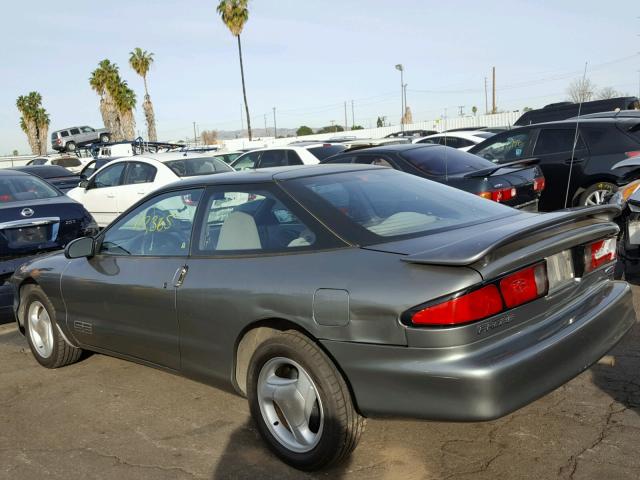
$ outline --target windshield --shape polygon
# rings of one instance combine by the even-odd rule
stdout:
[[[487,221],[491,219],[515,214],[513,209],[442,184],[390,169],[371,169],[301,178],[283,182],[284,187],[289,190],[313,213],[340,235],[356,244],[370,244],[402,238],[408,236],[420,236],[425,234]]]
[[[0,176],[0,204],[30,200],[44,199],[58,197],[60,194],[56,189],[38,178],[30,175],[22,175],[18,176]]]
[[[331,156],[341,152],[346,149],[346,145],[330,145],[326,146],[322,146],[310,148],[307,150],[320,160],[323,160]]]
[[[197,157],[193,158],[187,158],[164,162],[174,173],[180,177],[196,176],[229,171],[234,171],[231,167],[219,159],[211,157]]]
[[[439,176],[449,175],[472,172],[482,169],[495,167],[493,163],[480,157],[449,147],[438,145],[408,150],[401,153],[400,155],[420,170],[430,175]]]

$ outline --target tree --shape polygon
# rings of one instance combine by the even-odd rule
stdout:
[[[526,106],[521,110],[524,112],[532,111],[533,109],[530,107]]]
[[[310,127],[306,126],[302,125],[304,126],[301,126],[297,129],[296,134],[298,136],[302,136],[309,135],[313,134],[313,130]]]
[[[18,150],[16,149],[14,149],[12,153],[13,156],[18,156],[19,154]]]
[[[378,128],[383,127],[384,125],[384,121],[382,117],[378,116],[377,119],[376,124]]]
[[[246,22],[248,21],[249,14],[247,6],[249,0],[222,0],[218,3],[217,12],[220,16],[223,22],[231,32],[237,39],[240,66],[242,86],[246,117],[247,121],[248,138],[252,141],[251,119],[247,99],[243,63],[241,43],[240,35]]]
[[[27,134],[28,142],[34,155],[45,155],[47,150],[48,128],[50,123],[50,119],[48,114],[42,106],[42,97],[40,93],[33,91],[28,94],[17,98],[16,105],[21,114],[20,123],[21,129]]]
[[[339,125],[330,125],[332,126],[327,126],[323,127],[319,130],[316,132],[319,134],[330,133],[341,132],[345,131],[343,127]]]
[[[567,93],[571,101],[575,103],[580,103],[588,101],[592,98],[596,87],[589,78],[581,78],[573,81],[567,89]]]
[[[478,109],[476,106],[472,106],[472,113],[475,117],[477,115]]]
[[[355,125],[351,128],[352,132],[354,130],[364,130],[364,127],[360,125]]]
[[[143,109],[145,116],[147,125],[148,137],[149,141],[157,141],[157,135],[156,131],[154,109],[148,92],[147,75],[154,60],[154,54],[140,48],[135,48],[130,54],[129,63],[132,69],[143,78],[145,94],[143,104]]]
[[[96,69],[92,73],[89,80],[90,86],[100,97],[100,109],[105,127],[110,131],[112,140],[119,141],[126,139],[134,139],[135,135],[135,118],[133,114],[136,103],[135,93],[129,88],[127,82],[121,79],[118,66],[107,59],[101,61]]]
[[[215,130],[205,130],[201,132],[201,139],[203,144],[206,145],[210,145],[217,144],[218,142],[217,138],[219,133]]]
[[[597,97],[599,99],[609,99],[618,97],[623,96],[622,94],[611,87],[604,87],[598,92]]]

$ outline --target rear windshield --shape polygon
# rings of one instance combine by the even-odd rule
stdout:
[[[445,185],[415,176],[389,169],[372,169],[300,178],[284,182],[283,185],[313,213],[335,231],[356,244],[370,244],[421,235],[482,222],[517,213],[513,209]]]
[[[0,204],[30,200],[44,199],[57,197],[61,194],[54,188],[45,182],[34,176],[28,175],[23,175],[19,176],[0,176]]]
[[[477,132],[473,134],[474,136],[486,139],[491,137],[495,135],[495,133],[489,132]]]
[[[476,171],[481,169],[494,167],[493,163],[478,156],[449,147],[438,145],[408,150],[401,153],[401,156],[407,160],[417,168],[422,171],[430,175],[437,176],[443,176],[449,174],[458,174]]]
[[[211,157],[199,157],[195,158],[188,158],[164,162],[177,176],[184,177],[202,175],[229,171],[233,171],[233,169],[221,160]]]
[[[341,145],[332,145],[328,146],[322,146],[310,148],[307,150],[320,160],[323,160],[331,156],[341,152],[345,150],[347,146]]]
[[[36,158],[30,162],[30,165],[42,165],[46,164],[47,160],[46,158]]]

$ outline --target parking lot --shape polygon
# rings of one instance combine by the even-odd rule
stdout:
[[[636,326],[613,353],[617,361],[614,367],[598,365],[542,399],[502,419],[488,423],[462,424],[392,420],[369,420],[362,442],[347,463],[325,472],[306,475],[288,467],[270,454],[251,422],[245,400],[177,376],[101,355],[94,355],[64,369],[48,370],[38,366],[27,346],[12,324],[0,325],[0,478],[15,479],[48,478],[52,479],[97,478],[107,479],[274,478],[432,479],[467,478],[479,479],[556,478],[588,479],[605,478],[609,480],[639,478],[640,463],[636,448],[640,441],[640,326]],[[636,310],[640,303],[640,287],[634,287]]]

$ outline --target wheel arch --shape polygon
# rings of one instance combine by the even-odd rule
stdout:
[[[17,325],[20,331],[24,335],[25,333],[25,328],[23,322],[22,322],[24,310],[24,302],[20,301],[16,315],[16,319]],[[22,280],[19,285],[18,291],[20,296],[19,299],[22,300],[20,294],[24,288],[28,285],[33,285],[40,286],[36,279],[30,276]]]
[[[339,364],[331,354],[313,334],[303,327],[292,321],[280,318],[268,318],[253,322],[245,327],[239,334],[235,343],[232,372],[232,383],[237,392],[246,397],[246,382],[250,360],[258,345],[266,339],[288,330],[294,330],[305,336],[315,344],[329,359],[342,376],[349,390],[355,409],[362,415],[357,403],[357,399],[353,390],[350,380]]]

